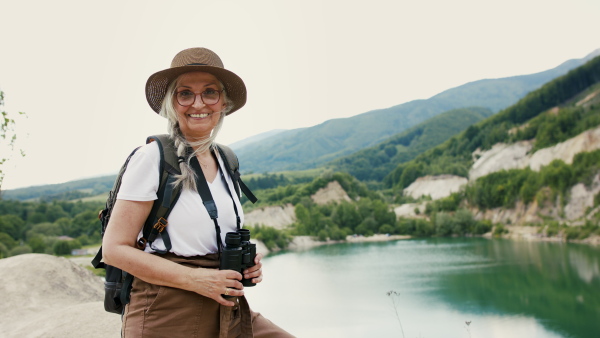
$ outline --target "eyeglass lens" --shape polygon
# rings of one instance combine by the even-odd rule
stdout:
[[[179,104],[183,106],[190,106],[194,104],[197,95],[199,95],[202,102],[207,105],[212,105],[218,103],[220,96],[220,92],[216,90],[209,89],[199,94],[194,93],[189,90],[184,90],[176,93],[176,97]]]

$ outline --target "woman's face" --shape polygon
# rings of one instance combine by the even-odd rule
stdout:
[[[188,140],[193,141],[202,138],[209,137],[213,129],[217,124],[220,118],[220,112],[227,107],[222,92],[217,103],[209,105],[203,103],[200,94],[204,92],[212,93],[222,90],[221,85],[217,78],[211,74],[203,72],[191,72],[183,74],[179,77],[174,100],[174,105],[177,115],[181,131]],[[177,94],[183,91],[189,91],[183,94],[191,95],[189,92],[196,94],[195,100],[193,104],[189,106],[182,106],[177,99]]]

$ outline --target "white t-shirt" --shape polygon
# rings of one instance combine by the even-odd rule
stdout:
[[[215,226],[206,209],[198,192],[188,189],[184,189],[168,217],[168,224],[167,229],[172,245],[170,252],[186,257],[218,252]],[[141,147],[132,157],[123,176],[117,199],[136,201],[152,201],[157,199],[157,192],[159,184],[159,169],[160,155],[158,145],[155,141]],[[235,212],[233,204],[235,202],[242,225],[244,218],[243,211],[238,198],[235,198],[235,189],[231,178],[224,169],[223,161],[217,153],[219,169],[213,182],[207,182],[218,211],[218,223],[221,229],[221,235],[223,243],[226,233],[237,229]],[[151,247],[161,250],[166,250],[161,236],[158,236]],[[152,252],[156,251],[147,245],[145,252]],[[230,196],[225,184],[227,184],[234,198]],[[142,236],[141,230],[138,239]]]

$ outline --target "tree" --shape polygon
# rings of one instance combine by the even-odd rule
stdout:
[[[14,150],[14,146],[16,141],[16,135],[14,132],[15,120],[9,117],[8,113],[1,109],[4,104],[4,93],[0,90],[0,112],[1,116],[0,121],[0,144],[4,144],[7,140],[8,142],[6,145],[10,151]],[[0,156],[0,192],[4,176],[4,173],[1,166],[10,158],[4,157],[6,153],[5,154],[4,150]],[[22,149],[21,151],[21,155],[24,156]],[[19,114],[25,114],[20,112]]]

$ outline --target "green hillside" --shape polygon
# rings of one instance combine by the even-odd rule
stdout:
[[[53,201],[54,200],[74,200],[93,197],[102,194],[106,193],[111,190],[117,175],[105,176],[72,181],[64,183],[36,186],[2,191],[2,199],[27,200]]]
[[[513,104],[532,90],[582,64],[589,58],[578,60],[571,60],[553,69],[535,74],[498,79],[489,79],[472,82],[443,92],[427,100],[417,100],[385,109],[376,110],[348,118],[330,120],[314,127],[286,131],[240,148],[234,148],[243,164],[242,170],[246,172],[269,173],[285,170],[299,170],[313,168],[368,147],[374,146],[393,136],[446,111],[467,107],[484,107],[496,112]]]
[[[492,115],[492,111],[484,108],[463,108],[449,111],[436,116],[401,133],[392,137],[376,146],[361,150],[351,155],[332,161],[329,165],[333,170],[347,172],[362,181],[373,181],[380,182],[398,165],[409,161],[425,151],[438,145],[467,128],[471,125]]]
[[[573,102],[578,97],[582,97],[595,89],[595,85],[600,81],[600,57],[596,57],[584,65],[528,94],[516,104],[481,122],[476,124],[439,146],[429,150],[412,161],[398,166],[384,180],[385,185],[400,190],[406,187],[419,177],[429,175],[451,174],[466,177],[473,162],[472,154],[477,148],[488,149],[496,143],[509,143],[525,139],[535,139],[537,149],[542,145],[546,147],[568,139],[587,129],[599,125],[600,105],[575,106]],[[560,113],[555,114],[548,113],[548,109],[560,107]],[[514,134],[510,130],[520,130]]]

